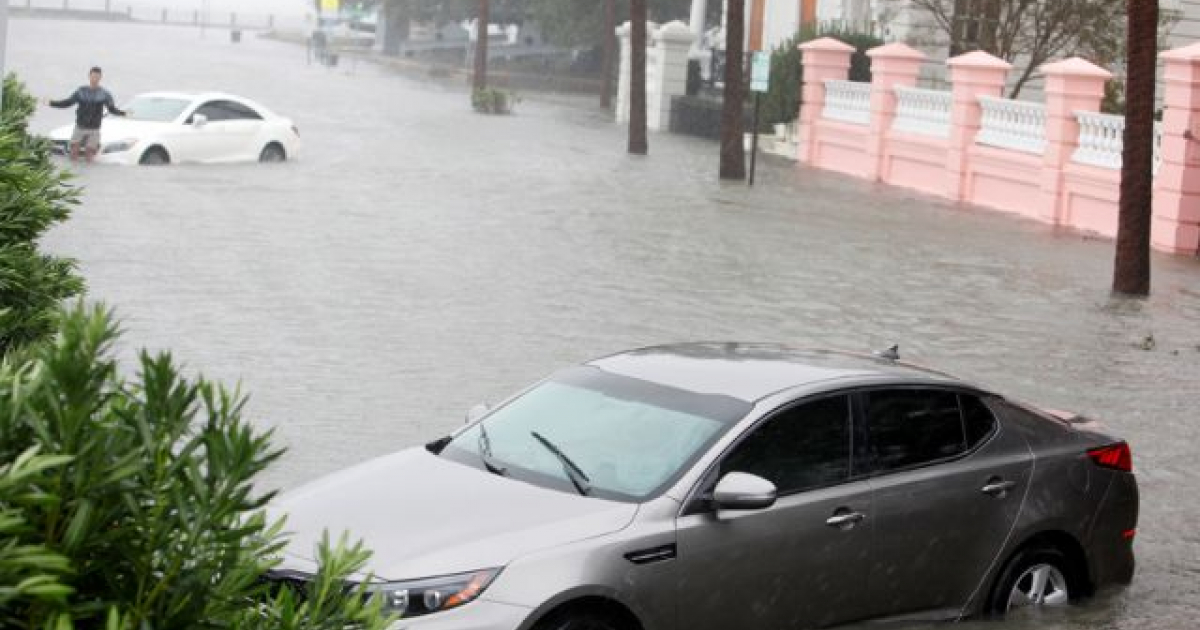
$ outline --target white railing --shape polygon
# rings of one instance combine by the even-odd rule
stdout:
[[[985,96],[980,96],[979,100],[982,108],[981,128],[976,138],[976,143],[1034,154],[1043,154],[1046,146],[1045,130],[1046,112],[1042,104]]]
[[[824,109],[822,114],[824,118],[855,124],[866,125],[870,124],[870,103],[871,83],[842,80],[825,80],[825,87],[826,91]]]
[[[903,86],[896,86],[897,107],[893,125],[893,130],[945,138],[950,136],[951,110],[952,101],[951,92]]]
[[[1119,115],[1104,114],[1096,112],[1075,111],[1080,130],[1078,147],[1072,156],[1072,162],[1116,170],[1122,168],[1123,141],[1125,118]],[[1158,172],[1162,162],[1161,148],[1163,136],[1162,122],[1156,122],[1154,128],[1152,165],[1154,173]]]
[[[1079,124],[1079,140],[1078,147],[1072,156],[1072,160],[1077,163],[1112,169],[1120,169],[1122,164],[1123,134],[1125,123],[1124,117],[1096,112],[1076,111],[1075,115]]]

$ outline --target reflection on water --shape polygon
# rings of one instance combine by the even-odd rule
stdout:
[[[1200,264],[1191,259],[1155,257],[1155,295],[1145,303],[1109,299],[1112,243],[1053,231],[1003,214],[965,209],[900,191],[767,160],[755,189],[715,182],[717,146],[671,135],[653,135],[648,159],[625,156],[623,133],[587,100],[526,98],[512,118],[471,114],[464,88],[392,77],[366,64],[334,70],[305,66],[303,49],[253,39],[237,45],[187,29],[13,20],[9,61],[41,96],[66,94],[93,63],[105,66],[107,84],[121,99],[152,89],[219,89],[251,97],[298,122],[306,151],[301,161],[274,166],[79,169],[87,197],[72,222],[49,236],[50,248],[79,258],[93,297],[118,306],[128,328],[127,345],[172,348],[188,365],[253,392],[251,409],[291,450],[267,481],[289,487],[358,461],[436,437],[460,425],[464,410],[480,400],[493,401],[555,368],[624,348],[678,340],[737,339],[872,350],[898,342],[904,357],[955,372],[1036,404],[1094,414],[1131,441],[1143,493],[1136,583],[1083,607],[1005,625],[1014,628],[1151,630],[1189,627],[1200,612],[1200,540],[1195,408],[1200,398]],[[68,112],[42,111],[34,123],[42,130],[70,121]]]

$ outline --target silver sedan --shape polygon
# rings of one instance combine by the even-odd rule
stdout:
[[[324,531],[348,530],[374,550],[371,590],[402,617],[398,628],[462,630],[712,630],[822,627],[869,619],[948,619],[1002,615],[1017,607],[1067,605],[1102,587],[1131,581],[1138,500],[1129,447],[1082,417],[1039,410],[934,371],[903,364],[894,355],[868,356],[743,344],[690,344],[631,351],[563,370],[476,417],[450,437],[355,466],[286,495],[272,507],[294,533],[283,566],[269,577],[282,584],[301,585],[314,570],[313,549]]]

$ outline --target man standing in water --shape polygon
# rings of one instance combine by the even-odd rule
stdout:
[[[70,144],[70,160],[78,161],[81,146],[84,150],[87,162],[91,163],[100,147],[100,129],[105,108],[114,115],[125,116],[125,112],[117,108],[111,94],[99,85],[103,74],[100,67],[92,67],[89,73],[89,85],[80,87],[68,98],[61,100],[49,100],[48,104],[53,107],[62,108],[77,106],[76,121]]]

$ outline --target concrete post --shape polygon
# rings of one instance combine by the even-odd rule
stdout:
[[[164,8],[163,10],[162,8],[161,22],[165,25],[168,21],[168,9]]]
[[[978,96],[1002,97],[1007,75],[1012,65],[986,52],[976,51],[948,59],[952,85],[951,126],[947,160],[947,197],[957,201],[965,200],[968,192],[967,187],[969,150],[973,144],[981,123],[982,111]]]
[[[654,59],[655,67],[652,73],[647,74],[653,78],[653,84],[647,86],[647,127],[652,130],[663,130],[669,127],[672,97],[686,95],[688,53],[694,37],[687,25],[680,21],[673,21],[663,26],[653,33],[652,39],[656,52]]]
[[[867,54],[871,59],[872,80],[870,133],[867,139],[867,161],[864,174],[868,179],[877,180],[882,179],[887,153],[886,142],[895,115],[897,100],[895,88],[899,86],[916,87],[921,65],[926,57],[923,53],[902,43],[893,43],[871,49]]]
[[[835,39],[826,37],[804,43],[799,45],[803,70],[803,84],[801,88],[798,133],[798,161],[812,164],[816,157],[816,142],[815,125],[821,116],[825,100],[825,80],[832,79],[844,80],[848,77],[852,54],[855,48]]]
[[[1038,210],[1040,219],[1055,225],[1062,223],[1065,206],[1063,196],[1063,169],[1070,161],[1078,146],[1080,130],[1075,111],[1099,111],[1104,94],[1105,84],[1112,76],[1110,72],[1078,57],[1044,65],[1040,68],[1045,77],[1046,119],[1046,148],[1044,154],[1041,187],[1041,198]]]
[[[1172,253],[1196,254],[1200,249],[1200,43],[1159,54],[1165,63],[1164,79],[1166,83],[1164,97],[1163,137],[1160,152],[1162,162],[1154,182],[1153,202],[1152,245],[1155,249]]]
[[[692,0],[689,21],[689,25],[693,38],[691,47],[688,56],[694,58],[699,56],[705,28],[705,18],[707,10],[707,0]]]
[[[620,58],[618,76],[618,91],[615,113],[616,123],[627,123],[629,118],[630,79],[631,75],[631,47],[630,43],[631,33],[631,23],[627,21],[616,28],[616,35],[619,42]]]

